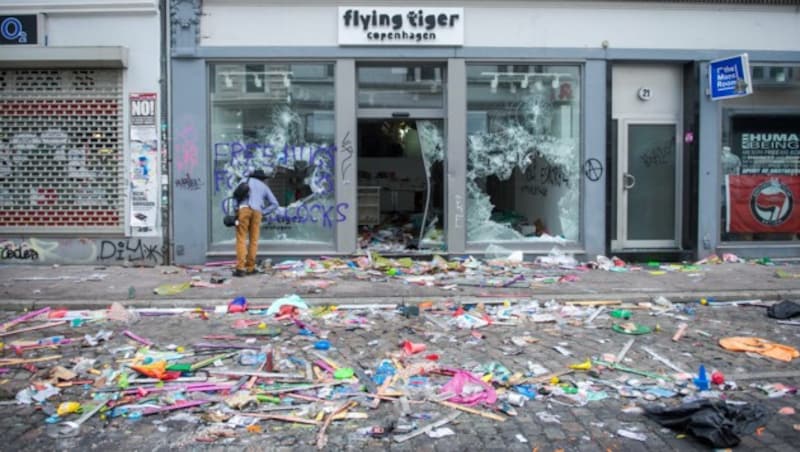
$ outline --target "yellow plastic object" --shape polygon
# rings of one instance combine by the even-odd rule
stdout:
[[[158,287],[154,289],[154,293],[160,295],[175,295],[183,292],[189,289],[191,285],[191,281],[182,283],[174,284],[165,284]]]
[[[570,369],[587,371],[591,369],[591,360],[587,359],[585,362],[577,364],[573,364],[569,366]]]
[[[57,408],[57,416],[63,416],[77,412],[82,408],[79,402],[70,401],[72,402],[64,402],[60,404]]]

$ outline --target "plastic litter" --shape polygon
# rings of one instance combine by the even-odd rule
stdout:
[[[752,434],[758,428],[762,426],[768,415],[764,407],[757,404],[741,404],[733,405],[720,401],[701,399],[671,408],[660,406],[651,406],[645,407],[645,415],[665,427],[681,432],[687,432],[717,448],[734,447],[740,443],[742,436]]]
[[[470,406],[482,403],[493,404],[497,399],[496,393],[493,387],[471,373],[458,369],[450,380],[441,387],[441,393],[451,393],[455,395],[448,398],[449,401]]]
[[[268,309],[267,312],[268,315],[274,315],[280,312],[281,307],[288,305],[300,310],[308,310],[309,306],[307,304],[302,298],[295,294],[280,298],[274,301]]]
[[[793,301],[785,300],[779,303],[772,305],[767,308],[767,316],[771,318],[780,319],[788,319],[800,315],[800,304]]]
[[[622,429],[618,429],[616,433],[620,436],[631,439],[644,442],[647,441],[647,437],[645,434]]]
[[[237,296],[228,304],[227,313],[242,313],[247,311],[247,307],[248,303],[246,298],[242,296]]]
[[[742,352],[752,352],[756,353],[785,362],[789,362],[793,359],[798,357],[800,354],[796,348],[786,345],[775,343],[768,340],[755,337],[728,337],[719,339],[719,344],[727,350]]]

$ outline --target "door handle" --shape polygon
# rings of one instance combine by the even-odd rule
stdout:
[[[623,176],[623,189],[628,190],[629,190],[635,186],[636,180],[635,176],[632,176],[634,175],[628,173],[624,173]]]

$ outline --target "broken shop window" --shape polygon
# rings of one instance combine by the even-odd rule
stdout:
[[[467,242],[537,242],[560,243],[579,240],[580,208],[579,203],[581,183],[579,179],[580,149],[580,72],[576,66],[502,65],[470,65],[467,70],[468,82],[467,197]]]
[[[263,217],[261,240],[268,241],[276,240],[312,244],[333,244],[335,226],[347,218],[349,206],[336,203],[334,173],[335,149],[333,66],[329,64],[221,64],[212,66],[212,94],[211,98],[212,134],[211,157],[212,161],[213,213],[211,220],[212,243],[233,243],[235,230],[225,227],[218,219],[223,215],[233,214],[234,206],[232,191],[244,177],[256,169],[262,169],[270,176],[267,181],[281,208]]]

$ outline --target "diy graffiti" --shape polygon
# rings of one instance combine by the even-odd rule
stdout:
[[[297,203],[267,215],[263,218],[263,222],[268,225],[280,225],[303,224],[309,223],[320,224],[325,228],[333,228],[335,224],[346,221],[347,217],[345,212],[350,208],[348,203],[329,204],[316,202],[318,203]],[[230,201],[223,204],[223,211],[227,212],[230,207]]]
[[[312,174],[308,181],[312,192],[318,195],[325,195],[334,192],[334,181],[332,173],[334,167],[336,146],[302,145],[287,144],[278,148],[272,144],[266,143],[245,143],[237,141],[234,142],[218,142],[213,145],[214,171],[214,192],[231,191],[239,182],[244,175],[257,168],[264,169],[268,174],[275,171],[276,167],[282,167],[292,169],[305,166],[312,169]]]
[[[17,244],[10,241],[0,243],[0,260],[28,260],[35,261],[39,259],[39,254],[35,249],[31,248],[29,244],[24,242]]]
[[[103,261],[107,260],[126,261],[151,261],[156,264],[162,263],[166,249],[162,245],[145,243],[140,239],[126,239],[117,241],[109,240],[105,240],[101,242],[99,260]]]
[[[645,167],[649,168],[655,166],[667,166],[671,165],[674,146],[673,140],[668,140],[660,145],[655,146],[643,153],[640,158]]]
[[[347,185],[351,183],[348,177],[349,170],[352,166],[352,159],[354,154],[354,150],[350,136],[350,131],[347,131],[342,141],[341,146],[342,151],[345,155],[341,162],[341,172],[344,184]]]
[[[179,174],[186,173],[193,173],[198,164],[199,154],[198,148],[196,142],[198,134],[194,126],[186,119],[183,126],[177,132],[175,139],[174,147],[176,156],[175,161],[176,169]]]
[[[176,180],[176,187],[180,189],[192,191],[196,191],[201,189],[202,185],[200,178],[193,177],[188,173],[183,177]]]
[[[570,182],[567,173],[562,166],[551,164],[545,160],[540,159],[536,159],[531,166],[527,168],[524,174],[526,182],[522,187],[523,192],[536,196],[547,196],[550,187],[570,187]]]
[[[584,163],[583,168],[585,177],[591,181],[596,182],[602,178],[604,171],[603,165],[601,161],[595,158],[588,158]]]

